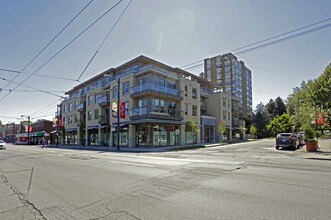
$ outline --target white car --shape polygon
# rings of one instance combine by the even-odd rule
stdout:
[[[0,149],[1,149],[5,150],[6,148],[6,143],[2,140],[0,140]]]

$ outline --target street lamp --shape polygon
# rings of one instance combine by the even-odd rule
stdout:
[[[116,78],[112,76],[105,74],[104,73],[104,77],[109,77],[116,81],[117,83],[117,88],[118,86],[117,93],[117,150],[120,150],[119,142],[120,136],[120,110],[119,112],[120,104],[120,78]]]
[[[29,136],[30,138],[30,129],[29,131],[30,123],[30,116],[25,115],[21,115],[21,117],[27,117],[28,121],[28,139],[27,143],[28,145],[30,141]]]

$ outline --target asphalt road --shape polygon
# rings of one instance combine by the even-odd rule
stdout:
[[[257,141],[204,149],[168,152],[164,153],[126,153],[68,150],[47,148],[43,149],[33,146],[17,146],[9,145],[5,151],[0,151],[0,219],[316,219],[331,219],[330,205],[331,201],[331,162],[298,158],[292,156],[292,151],[276,151],[272,140]]]

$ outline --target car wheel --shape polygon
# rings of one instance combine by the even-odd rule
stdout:
[[[276,149],[279,150],[279,146],[276,146]]]

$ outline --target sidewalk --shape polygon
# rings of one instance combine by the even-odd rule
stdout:
[[[318,149],[316,152],[308,152],[306,151],[306,147],[304,146],[300,149],[294,152],[293,151],[293,156],[301,158],[310,159],[323,160],[327,160],[331,161],[331,136],[319,140],[318,144],[319,148]]]
[[[153,153],[173,151],[180,150],[184,150],[204,148],[220,146],[229,145],[229,144],[245,142],[251,141],[252,140],[247,140],[245,141],[234,141],[230,143],[225,142],[223,143],[197,144],[188,145],[184,146],[171,146],[149,147],[137,147],[133,148],[125,147],[120,147],[120,151],[119,149],[118,151],[116,147],[111,147],[89,146],[67,145],[57,145],[59,146],[53,145],[47,146],[46,148],[64,149],[77,150],[101,151],[110,152],[141,153]]]

